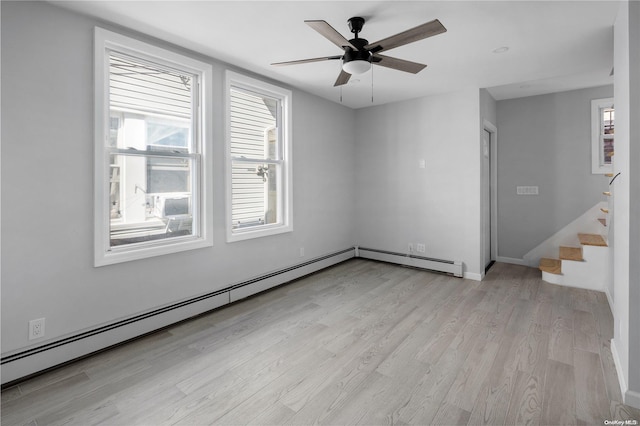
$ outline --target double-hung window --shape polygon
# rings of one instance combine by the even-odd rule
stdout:
[[[612,159],[614,148],[615,114],[613,98],[607,98],[592,100],[591,110],[592,130],[592,174],[607,173],[612,172]]]
[[[227,241],[234,241],[286,232],[292,230],[291,209],[291,91],[228,71],[227,79]]]
[[[143,258],[211,245],[211,203],[206,186],[211,167],[208,155],[210,151],[210,93],[211,65],[96,27],[95,36],[95,98],[96,102],[95,167],[95,262],[96,266]]]

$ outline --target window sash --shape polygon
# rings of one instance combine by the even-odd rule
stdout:
[[[232,161],[232,179],[235,170],[242,169],[248,170],[246,176],[237,178],[232,181],[232,197],[231,201],[232,215],[231,219],[233,232],[242,232],[280,226],[284,225],[283,183],[282,178],[284,161],[277,161],[246,159],[237,159]],[[272,169],[275,175],[261,177],[256,172],[260,166],[265,166],[268,171]]]
[[[613,98],[607,98],[603,99],[595,99],[591,101],[591,115],[592,129],[591,133],[592,155],[592,174],[599,174],[610,173],[612,170],[612,158],[610,154],[613,150],[613,146],[615,139],[614,129],[615,127],[614,109]],[[611,110],[612,123],[605,123],[605,112]],[[607,133],[608,126],[611,133]]]
[[[228,71],[227,76],[227,139],[226,143],[227,157],[227,241],[230,242],[291,231],[291,178],[290,149],[291,122],[289,109],[291,92],[263,82]],[[251,135],[254,145],[259,138],[261,150],[255,150],[251,156],[241,150],[233,139],[238,136],[237,130],[244,125],[251,126],[254,113],[263,99],[272,116],[271,120],[258,116],[254,131]],[[255,220],[245,225],[238,223],[238,219],[246,211],[240,211],[241,202],[249,206],[251,202],[250,198],[255,201],[253,213],[247,213],[248,217],[264,212],[265,221]],[[244,199],[238,185],[239,174],[233,174],[244,167],[248,170],[244,178],[248,184],[241,191],[249,191],[252,179],[254,191]],[[273,171],[276,177],[268,176],[263,188],[259,179],[260,165]],[[264,203],[260,204],[259,197],[264,197]],[[250,105],[252,96],[256,105]],[[264,139],[260,138],[262,131]]]
[[[207,194],[207,182],[211,176],[211,160],[204,152],[210,152],[212,102],[210,98],[212,65],[115,33],[95,27],[95,97],[96,101],[95,118],[95,234],[94,266],[100,266],[204,247],[212,246],[212,219],[205,213],[212,208],[211,196]],[[190,227],[187,235],[116,245],[111,244],[112,223],[126,226],[126,222],[110,221],[110,193],[111,159],[114,155],[123,158],[141,158],[145,167],[136,169],[142,184],[146,187],[155,179],[169,178],[167,191],[176,189],[178,193],[162,191],[158,192],[168,212],[167,225],[172,225],[177,218]],[[125,104],[122,90],[112,103],[111,61],[113,57],[129,59],[136,64],[186,76],[190,86],[182,89],[183,96],[181,105],[192,112],[187,116],[184,111],[170,105],[169,109],[154,108],[153,102],[142,105]],[[145,125],[155,123],[158,129],[160,145],[146,145],[147,136],[128,147],[126,142],[120,143],[116,120],[138,115]],[[172,171],[181,172],[180,159],[185,161],[187,175],[170,176]],[[175,129],[166,129],[168,139],[162,140],[162,124],[175,125]],[[186,136],[180,135],[181,121],[187,126]],[[184,139],[187,146],[176,147],[175,140],[181,144]],[[187,211],[187,215],[171,214],[181,211]],[[149,126],[144,132],[153,132]],[[138,94],[139,99],[145,98]]]
[[[157,62],[165,62],[158,60],[150,60],[139,57],[114,49],[106,49],[109,62],[109,90],[110,96],[109,103],[111,107],[125,111],[132,111],[191,119],[194,111],[193,106],[194,93],[197,86],[197,75]],[[166,76],[176,77],[172,80],[167,78]]]
[[[283,160],[282,99],[271,95],[237,85],[232,84],[230,88],[229,115],[229,123],[230,129],[229,142],[231,146],[231,158],[244,158],[268,160]],[[255,105],[251,105],[251,97],[267,100],[275,104],[271,107],[264,105],[272,115],[270,120],[266,115],[264,111],[257,110]],[[251,145],[259,146],[252,137],[260,137],[259,132],[263,132],[262,137],[262,154],[252,153]],[[263,131],[273,129],[275,134],[273,150],[270,150],[268,135]],[[240,155],[242,143],[238,139],[243,139],[246,145],[244,155]],[[241,99],[233,93],[245,95],[248,97]]]

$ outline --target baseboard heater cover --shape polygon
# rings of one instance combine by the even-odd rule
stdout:
[[[203,295],[169,305],[52,341],[2,356],[0,363],[2,367],[2,387],[6,388],[27,378],[59,366],[135,339],[193,317],[210,311],[241,299],[299,278],[353,258],[356,250],[352,247],[279,270]]]
[[[383,250],[360,247],[356,247],[356,256],[367,259],[376,260],[393,263],[451,274],[457,277],[463,277],[463,265],[461,261],[454,261],[418,256]]]

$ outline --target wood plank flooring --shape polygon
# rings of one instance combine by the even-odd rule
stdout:
[[[552,285],[541,281],[538,269],[495,263],[484,281],[478,282],[361,259],[355,259],[124,345],[33,378],[2,392],[1,425],[96,425],[315,424],[514,425],[603,424],[604,420],[640,420],[640,411],[623,404],[610,350],[613,322],[606,298],[602,293]]]

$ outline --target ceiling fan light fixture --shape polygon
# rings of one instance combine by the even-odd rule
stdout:
[[[370,70],[372,64],[366,60],[358,59],[347,62],[344,62],[342,66],[343,71],[353,75],[357,75],[362,74]]]

